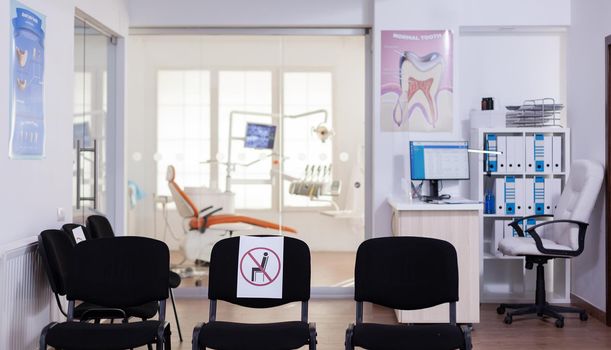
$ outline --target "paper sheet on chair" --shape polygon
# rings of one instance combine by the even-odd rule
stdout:
[[[283,286],[283,260],[284,237],[257,237],[241,236],[238,257],[237,288],[237,298],[258,298],[281,299]]]

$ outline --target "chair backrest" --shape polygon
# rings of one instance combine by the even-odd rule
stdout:
[[[215,244],[212,250],[210,263],[208,296],[209,300],[222,300],[246,307],[261,308],[273,307],[296,301],[307,302],[310,298],[310,282],[311,278],[310,253],[309,247],[303,241],[289,237],[284,237],[283,279],[282,299],[250,298],[237,298],[237,280],[240,237],[232,237],[220,241]]]
[[[101,215],[92,215],[87,218],[86,222],[86,226],[92,239],[105,238],[111,238],[115,237],[115,234],[110,223],[107,218]]]
[[[449,242],[437,239],[417,237],[386,237],[366,240],[358,247],[355,270],[355,301],[360,302],[370,302],[395,309],[406,310],[422,309],[445,303],[458,302],[458,270],[456,249]]]
[[[122,308],[142,305],[148,302],[167,299],[169,287],[169,251],[167,245],[160,241],[143,237],[118,237],[114,239],[96,239],[82,242],[75,246],[73,251],[68,269],[66,292],[68,300],[78,300],[85,301],[101,306]]]
[[[74,245],[70,240],[68,235],[64,231],[52,229],[43,231],[38,235],[39,251],[46,274],[53,292],[59,295],[66,295],[66,278],[71,255]]]
[[[170,165],[167,167],[166,178],[169,188],[176,206],[179,213],[182,218],[197,218],[199,214],[199,211],[197,207],[192,201],[188,195],[181,189],[175,181],[175,177],[176,175],[174,166]]]
[[[571,171],[555,210],[554,215],[554,220],[565,219],[575,220],[588,223],[590,216],[600,192],[604,176],[604,170],[602,165],[596,162],[589,160],[576,160],[571,165]],[[571,247],[573,250],[577,250],[579,246],[578,235],[578,226],[570,224],[550,224],[540,235],[544,238],[549,239],[559,244]]]
[[[86,240],[92,239],[90,234],[87,228],[83,225],[78,224],[74,223],[67,223],[62,226],[62,231],[66,233],[73,244],[74,245],[76,245],[76,239],[75,239],[73,230],[74,230],[80,227],[82,230]]]

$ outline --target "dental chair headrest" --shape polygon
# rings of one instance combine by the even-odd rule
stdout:
[[[173,182],[175,178],[175,169],[173,165],[169,165],[167,169],[166,176],[166,180],[169,182]]]

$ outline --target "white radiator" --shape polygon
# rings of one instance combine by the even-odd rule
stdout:
[[[51,321],[52,295],[42,263],[37,250],[37,241],[32,243],[33,239],[29,239],[0,250],[0,349],[20,350],[25,349],[31,350],[38,349],[38,340],[42,328]]]

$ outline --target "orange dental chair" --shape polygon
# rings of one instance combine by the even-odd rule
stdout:
[[[197,230],[203,234],[208,229],[221,230],[233,234],[234,231],[247,230],[256,227],[283,232],[298,233],[294,228],[279,225],[275,223],[247,216],[231,214],[215,214],[223,209],[210,206],[200,210],[196,206],[185,192],[175,183],[175,169],[171,164],[167,170],[166,178],[168,182],[168,185],[180,216],[188,220],[189,230]]]

